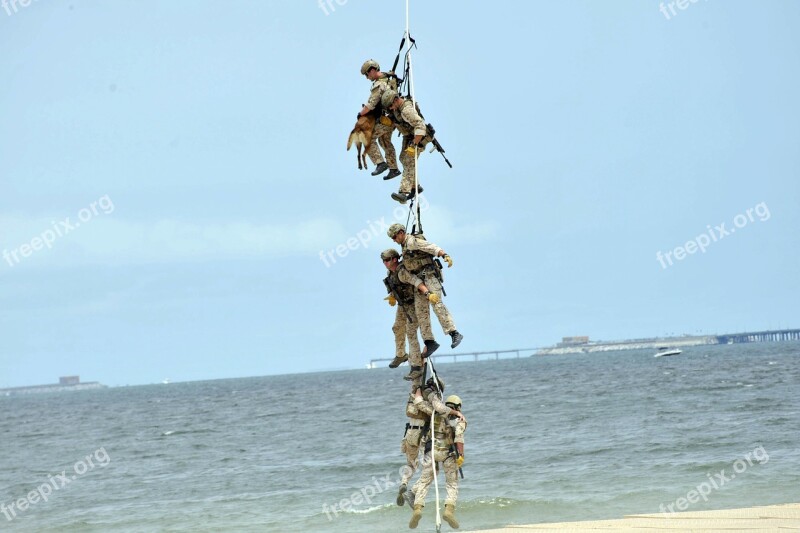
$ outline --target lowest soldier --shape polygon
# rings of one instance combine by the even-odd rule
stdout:
[[[434,338],[430,323],[430,310],[429,305],[433,304],[434,311],[444,332],[452,338],[451,349],[457,348],[464,336],[458,332],[450,312],[442,301],[441,271],[434,261],[434,257],[442,257],[452,268],[453,260],[440,247],[425,240],[424,236],[420,235],[415,236],[406,234],[403,224],[395,223],[389,227],[387,234],[393,241],[402,246],[403,266],[398,275],[400,281],[411,284],[417,287],[415,306],[418,322],[426,347],[425,357],[429,356],[439,347]]]
[[[463,436],[467,426],[466,420],[461,412],[461,399],[455,395],[448,396],[444,403],[452,412],[444,415],[434,407],[434,399],[437,399],[438,392],[429,387],[425,391],[427,401],[423,401],[423,395],[418,389],[414,401],[420,411],[430,415],[434,412],[432,453],[430,457],[426,454],[422,474],[412,489],[414,494],[414,510],[408,526],[412,529],[416,528],[421,518],[427,493],[434,476],[434,463],[440,464],[445,473],[446,489],[445,511],[442,517],[452,528],[458,528],[459,524],[454,515],[458,496],[458,470],[464,462],[464,440]]]
[[[412,101],[401,98],[395,90],[386,90],[383,95],[381,102],[384,108],[392,114],[398,130],[403,136],[400,160],[403,166],[403,175],[398,193],[392,193],[391,197],[402,204],[413,197],[416,191],[413,192],[416,158],[423,150],[425,146],[431,139],[427,134],[427,127]],[[421,185],[418,192],[423,192]]]
[[[414,286],[401,282],[398,278],[398,272],[402,265],[400,261],[400,254],[394,249],[387,249],[381,253],[381,258],[387,270],[387,276],[384,280],[389,295],[385,298],[391,307],[398,305],[394,324],[392,328],[395,337],[396,355],[388,367],[395,368],[405,361],[410,358],[411,371],[404,379],[413,380],[422,375],[422,360],[417,332],[419,328],[416,316],[415,305],[415,291]],[[408,341],[409,351],[409,357],[405,352],[406,340]]]
[[[377,139],[377,143],[373,141],[367,151],[367,155],[376,167],[371,175],[377,176],[389,169],[389,174],[382,179],[387,180],[400,175],[397,165],[396,152],[391,140],[391,133],[395,130],[391,118],[385,114],[381,104],[383,94],[388,90],[396,87],[396,81],[389,75],[380,71],[380,66],[376,61],[369,59],[362,65],[361,72],[372,84],[369,99],[357,116],[361,117],[378,108],[379,118],[375,125],[373,132],[373,139]],[[378,144],[383,148],[386,155],[386,161],[381,154]]]
[[[396,502],[401,507],[404,502],[404,494],[407,489],[407,485],[417,468],[418,464],[419,449],[426,441],[430,426],[431,412],[427,406],[421,409],[415,395],[420,391],[421,383],[414,382],[406,407],[406,416],[409,418],[401,445],[401,451],[406,455],[407,465],[403,472]],[[437,412],[443,415],[448,416],[452,414],[463,419],[461,413],[445,405],[437,393],[430,397],[432,401],[428,404]],[[425,389],[435,390],[433,378],[429,378]],[[444,381],[437,377],[439,384],[439,390],[444,390]]]

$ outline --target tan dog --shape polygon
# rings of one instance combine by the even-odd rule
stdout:
[[[354,127],[349,136],[347,143],[348,152],[354,142],[357,149],[357,160],[359,169],[367,169],[367,165],[366,161],[368,148],[370,147],[373,141],[373,132],[378,116],[378,112],[374,111],[359,117]],[[364,151],[362,155],[362,146]]]

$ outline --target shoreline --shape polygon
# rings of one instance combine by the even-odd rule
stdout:
[[[525,525],[511,525],[500,529],[474,530],[470,533],[519,533],[549,531],[584,531],[588,530],[607,531],[646,531],[650,533],[661,531],[760,531],[793,530],[800,531],[800,503],[785,504],[721,510],[669,513],[638,514],[628,515],[620,519],[535,524]]]

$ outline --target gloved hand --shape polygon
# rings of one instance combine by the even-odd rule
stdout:
[[[458,468],[461,468],[463,464],[465,459],[463,454],[459,456],[456,461],[456,464]]]
[[[428,301],[432,304],[436,304],[440,302],[440,298],[437,293],[429,292],[427,293]]]
[[[453,261],[451,257],[448,255],[446,253],[443,257],[443,258],[447,263],[449,268],[453,266]]]
[[[397,304],[397,301],[394,295],[391,294],[384,298],[384,300],[388,301],[389,305],[393,307]]]
[[[419,152],[419,146],[417,145],[412,144],[407,147],[405,151],[410,155],[417,155]]]
[[[392,120],[388,117],[384,115],[385,116],[381,116],[380,119],[381,124],[385,125],[386,126],[391,126],[392,124]]]

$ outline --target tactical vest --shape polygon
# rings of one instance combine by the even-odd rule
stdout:
[[[441,451],[449,451],[450,447],[454,442],[455,434],[455,428],[450,425],[449,417],[435,412],[433,429],[434,437],[434,449]]]
[[[407,250],[404,245],[403,252],[403,263],[408,271],[413,274],[417,274],[427,267],[433,267],[435,270],[435,265],[432,254],[419,250]],[[421,240],[426,240],[422,234],[414,235],[415,238]]]
[[[415,287],[409,284],[401,282],[398,276],[398,272],[400,268],[404,268],[402,263],[395,272],[390,272],[384,281],[389,289],[395,296],[401,305],[413,305],[415,297]]]

